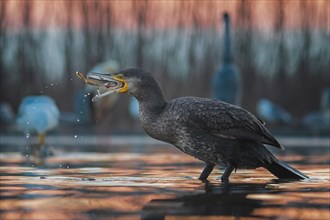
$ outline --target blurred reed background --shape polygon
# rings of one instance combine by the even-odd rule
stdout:
[[[0,84],[0,101],[9,103],[16,113],[20,101],[24,96],[45,94],[54,98],[61,111],[72,111],[75,92],[84,87],[83,83],[74,76],[74,72],[78,70],[85,73],[98,63],[110,60],[116,60],[121,68],[140,67],[153,73],[160,83],[167,99],[188,95],[195,96],[210,97],[211,87],[211,78],[221,61],[223,30],[222,14],[228,11],[232,20],[232,36],[234,60],[241,72],[243,83],[242,106],[254,113],[257,101],[261,98],[265,97],[282,106],[296,117],[301,117],[309,112],[319,110],[322,91],[329,86],[330,51],[329,40],[330,31],[329,18],[330,1],[324,0],[281,0],[249,1],[245,0],[217,1],[92,1],[41,1],[36,0],[22,1],[0,1],[0,25],[1,29],[0,40]],[[128,95],[103,119],[108,123],[104,128],[111,127],[126,130],[131,128],[132,119],[129,119],[128,106]]]

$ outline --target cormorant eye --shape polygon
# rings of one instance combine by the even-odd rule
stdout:
[[[120,79],[124,79],[124,78],[123,74],[119,74],[115,76],[117,77],[116,78]]]

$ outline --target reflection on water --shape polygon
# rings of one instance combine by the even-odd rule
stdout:
[[[110,146],[107,152],[78,152],[79,148],[66,152],[64,148],[58,149],[55,156],[48,159],[46,164],[41,167],[33,164],[33,160],[28,161],[21,154],[9,152],[7,148],[1,145],[1,201],[0,205],[1,219],[111,219],[115,218],[132,219],[183,219],[183,217],[192,219],[222,219],[266,219],[329,219],[329,165],[330,157],[328,148],[318,148],[308,149],[292,148],[279,156],[311,177],[308,181],[293,182],[274,180],[272,175],[263,169],[251,170],[239,170],[231,176],[231,183],[221,184],[219,178],[222,171],[217,169],[211,174],[207,183],[203,183],[197,179],[204,165],[169,146],[141,146]],[[95,145],[90,148],[95,149]]]

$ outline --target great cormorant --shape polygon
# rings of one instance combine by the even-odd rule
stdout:
[[[224,30],[224,38],[222,56],[222,61],[221,65],[220,65],[212,78],[212,98],[216,99],[232,104],[237,105],[241,105],[241,95],[242,89],[241,76],[238,68],[233,61],[233,57],[231,45],[230,26],[230,18],[228,14],[224,12],[223,18],[225,27]]]
[[[274,155],[263,145],[266,144],[279,148],[283,148],[265,127],[262,121],[249,112],[237,106],[213,99],[193,97],[183,97],[167,102],[163,97],[160,87],[151,74],[139,69],[127,69],[116,73],[108,74],[98,74],[94,73],[90,74],[86,77],[81,73],[77,72],[78,76],[87,83],[98,87],[97,94],[94,98],[94,101],[105,96],[115,93],[128,93],[135,97],[139,103],[139,116],[144,130],[153,138],[172,144],[185,153],[205,162],[206,166],[198,179],[206,180],[209,175],[212,171],[215,165],[222,165],[226,168],[222,177],[222,181],[227,181],[232,171],[238,168],[247,168],[251,169],[259,167],[264,167],[279,178],[292,179],[304,179],[308,177],[285,163],[276,159]]]

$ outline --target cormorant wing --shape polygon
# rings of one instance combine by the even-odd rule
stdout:
[[[186,116],[186,121],[189,125],[203,130],[215,136],[223,138],[254,140],[280,148],[283,148],[278,142],[264,126],[264,122],[249,112],[237,106],[236,106],[216,100],[206,99],[199,99],[189,103],[186,107],[188,113]]]

